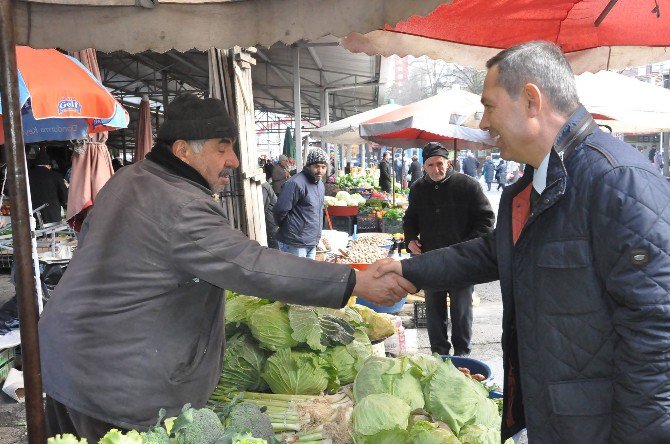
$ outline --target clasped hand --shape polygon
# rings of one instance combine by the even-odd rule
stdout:
[[[396,303],[409,293],[415,293],[417,290],[412,283],[402,277],[402,268],[400,262],[389,258],[378,261],[372,264],[366,269],[357,273],[356,278],[356,284],[353,291],[353,295],[367,300],[376,305],[386,306],[390,306]]]

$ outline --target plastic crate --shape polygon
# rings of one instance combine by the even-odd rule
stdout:
[[[358,232],[379,232],[379,220],[375,214],[371,214],[363,215],[359,214],[357,217]]]
[[[345,217],[333,216],[331,215],[330,219],[332,224],[332,230],[347,232],[349,235],[353,234],[355,216],[343,216]],[[324,227],[326,229],[330,229],[330,228],[326,220]]]
[[[425,302],[416,301],[414,304],[414,320],[416,328],[426,328],[427,326],[426,309]]]
[[[6,378],[9,373],[10,369],[14,367],[15,351],[15,346],[10,348],[0,350],[0,383],[4,382]]]
[[[392,221],[388,219],[382,218],[381,222],[381,231],[385,233],[403,233],[403,221],[401,220],[396,221]]]

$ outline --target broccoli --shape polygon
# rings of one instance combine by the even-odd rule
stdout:
[[[87,439],[83,438],[80,440],[75,436],[71,434],[65,434],[61,435],[59,434],[54,437],[48,438],[47,444],[88,444]]]
[[[143,444],[170,444],[170,440],[167,432],[164,428],[160,427],[152,427],[149,431],[141,433],[142,441]]]
[[[223,434],[224,430],[223,426],[216,413],[207,408],[197,409],[190,408],[190,404],[186,404],[182,410],[182,414],[175,419],[172,429],[178,444],[215,444]]]
[[[250,403],[242,402],[232,406],[228,415],[225,421],[226,431],[225,435],[233,440],[234,434],[241,433],[250,432],[253,437],[263,439],[271,443],[274,433],[271,421],[261,410],[257,405]]]
[[[98,442],[98,444],[143,444],[142,438],[139,432],[132,430],[125,434],[117,429],[110,429]]]

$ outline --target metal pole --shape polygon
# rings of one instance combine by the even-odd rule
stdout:
[[[667,141],[668,137],[666,137],[666,144],[665,149],[664,147],[662,151],[663,165],[663,171],[664,175],[666,178],[670,178],[670,144],[668,144],[669,141]],[[661,140],[661,148],[663,145],[663,140]],[[670,133],[666,133],[666,134],[670,134]]]
[[[295,144],[297,152],[295,162],[296,162],[297,172],[303,171],[303,156],[301,132],[301,109],[300,86],[300,68],[299,47],[294,46],[292,51],[293,59],[293,82],[294,80],[293,91],[294,117],[295,117],[294,132]]]
[[[16,264],[16,286],[19,302],[19,315],[23,362],[23,371],[25,390],[28,439],[31,444],[42,444],[46,442],[45,420],[43,406],[39,345],[37,325],[38,315],[35,298],[36,290],[32,265],[30,215],[27,200],[28,192],[26,182],[25,154],[21,119],[14,31],[14,2],[10,0],[0,0],[0,96],[3,106],[3,116],[7,169],[10,190],[11,218],[13,230],[14,263]]]

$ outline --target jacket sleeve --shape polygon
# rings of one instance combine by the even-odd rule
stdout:
[[[419,236],[419,229],[418,204],[418,192],[416,187],[411,187],[408,200],[408,207],[403,218],[403,229],[405,242],[408,243],[413,240],[417,240]]]
[[[467,235],[467,239],[473,239],[484,235],[492,231],[495,223],[495,215],[488,199],[479,184],[475,184],[472,188],[472,199],[470,203],[470,208],[469,215],[471,223],[470,225],[471,229]]]
[[[314,261],[260,246],[257,242],[250,240],[241,232],[231,228],[214,201],[206,203],[197,199],[184,206],[175,225],[171,230],[168,237],[176,270],[204,280],[216,286],[242,293],[290,303],[337,308],[342,307],[353,289],[352,269],[346,265]]]
[[[278,226],[281,226],[289,213],[297,203],[300,200],[301,192],[296,180],[290,180],[285,183],[282,192],[281,192],[273,209],[274,218]]]
[[[670,431],[670,335],[670,188],[664,179],[647,170],[633,167],[619,167],[605,174],[593,188],[591,227],[593,238],[594,264],[612,304],[614,330],[617,337],[614,343],[614,393],[611,443],[636,443],[667,442]]]
[[[403,276],[419,289],[424,289],[440,291],[498,280],[497,254],[494,231],[488,235],[444,248],[430,251],[402,261]]]

